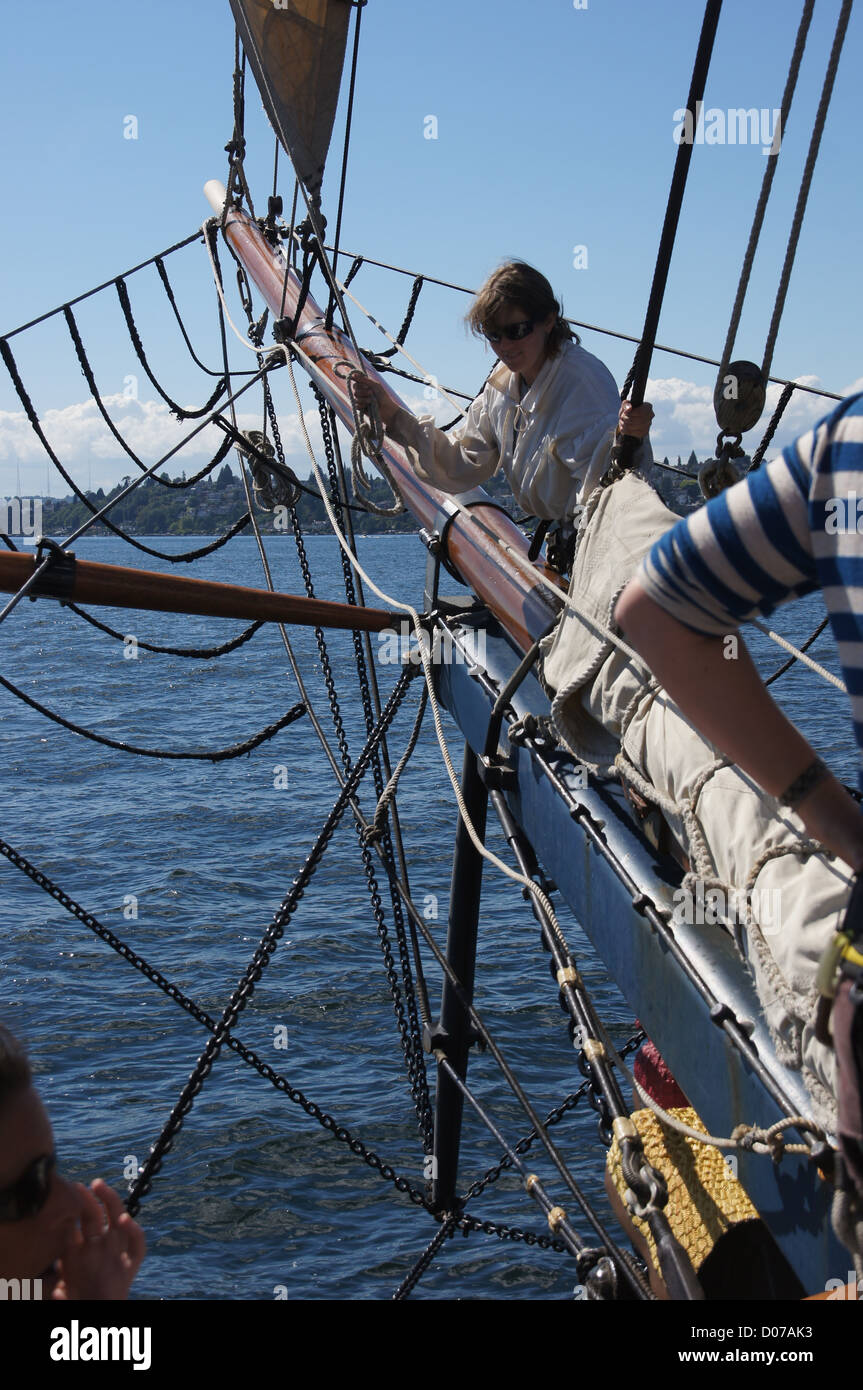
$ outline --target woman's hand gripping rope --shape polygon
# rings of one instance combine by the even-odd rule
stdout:
[[[354,432],[351,449],[352,481],[355,496],[369,511],[382,516],[394,516],[403,512],[405,508],[382,451],[384,442],[384,410],[389,423],[399,407],[382,387],[377,386],[361,370],[355,369],[346,380],[354,418]],[[394,506],[381,508],[373,499],[371,493],[372,486],[362,466],[362,454],[373,461],[389,486],[394,498]],[[382,410],[381,401],[387,402]]]

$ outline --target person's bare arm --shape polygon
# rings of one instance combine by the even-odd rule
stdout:
[[[680,710],[713,743],[770,794],[779,798],[814,759],[815,751],[774,702],[760,678],[741,637],[733,646],[724,638],[699,635],[666,613],[634,578],[619,599],[614,617]],[[838,780],[831,773],[794,808],[809,833],[858,872],[863,868],[863,814]]]

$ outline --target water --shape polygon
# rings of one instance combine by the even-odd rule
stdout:
[[[338,794],[307,718],[245,757],[217,764],[124,756],[58,728],[3,691],[0,701],[0,739],[9,778],[2,836],[212,1015],[218,1018]],[[437,1228],[431,1219],[227,1049],[194,1104],[141,1210],[150,1250],[134,1290],[137,1297],[177,1299],[388,1298]],[[83,1181],[99,1174],[120,1189],[159,1133],[207,1040],[204,1029],[3,859],[4,939],[0,978],[1,1017],[28,1044],[66,1173]],[[351,817],[343,822],[234,1033],[416,1186],[423,1188],[423,1159]],[[247,645],[213,663],[139,652],[137,659],[67,610],[42,602],[22,604],[2,628],[3,674],[48,707],[106,736],[153,748],[218,749],[240,741],[276,719],[299,698],[278,633],[267,626]],[[476,998],[478,1009],[543,1115],[581,1082],[533,920],[516,887],[489,871],[485,875]],[[447,1243],[418,1288],[419,1298],[569,1297],[576,1281],[571,1259],[476,1233]],[[400,806],[414,899],[439,915],[430,924],[444,942],[455,809],[429,720],[402,784]],[[785,707],[845,778],[854,776],[850,723],[841,694],[794,670],[778,686]],[[121,632],[162,645],[215,646],[238,632],[228,621],[101,610],[100,617]],[[415,537],[361,539],[361,555],[381,585],[418,602],[423,553]],[[604,1213],[603,1150],[590,1109],[580,1107],[556,1131],[589,1195]],[[565,914],[561,921],[616,1043],[628,1037],[633,1018],[575,923]],[[540,1212],[507,1175],[470,1206],[473,1216],[541,1232]],[[529,1128],[487,1055],[472,1055],[470,1077],[511,1143]],[[193,569],[197,577],[260,585],[255,543],[241,537]],[[341,705],[354,756],[364,740],[349,637],[329,639]],[[331,537],[309,537],[307,544],[319,597],[340,597],[340,562]],[[462,1178],[471,1182],[500,1156],[484,1128],[468,1113],[465,1121]],[[324,684],[312,631],[294,628],[294,646],[321,721],[330,729]],[[775,620],[783,633],[800,641],[824,611],[815,595]],[[283,538],[270,547],[276,586],[303,591],[292,543]],[[119,540],[84,540],[74,547],[80,558],[130,564],[130,553]],[[395,758],[408,738],[418,692],[416,683],[390,737]],[[173,554],[198,545],[199,539],[160,538],[154,545]],[[752,644],[769,670],[782,658],[761,637]],[[836,669],[831,639],[825,634],[812,654]],[[538,1156],[534,1165],[560,1199],[563,1189]],[[397,668],[376,663],[385,695]],[[460,736],[448,720],[449,744],[460,767]],[[143,568],[172,568],[139,555]],[[430,970],[434,1010],[438,976]],[[490,847],[507,856],[493,832]]]

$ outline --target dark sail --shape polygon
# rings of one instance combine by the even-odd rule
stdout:
[[[263,99],[267,114],[300,179],[312,195],[319,191],[337,103],[351,8],[350,0],[285,0],[281,7],[272,0],[230,0],[241,39]]]

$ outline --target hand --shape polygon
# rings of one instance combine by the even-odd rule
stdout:
[[[372,399],[376,399],[384,427],[389,425],[400,407],[383,385],[374,381],[363,373],[357,372],[351,377],[351,393],[354,401],[358,408],[363,409],[367,407]]]
[[[51,1295],[54,1300],[80,1300],[85,1299],[116,1300],[125,1299],[144,1257],[146,1243],[143,1231],[126,1211],[120,1196],[101,1179],[96,1179],[88,1189],[80,1184],[76,1184],[81,1201],[80,1225],[59,1261],[59,1279]]]
[[[621,433],[642,439],[648,434],[655,413],[650,403],[646,402],[635,408],[630,401],[624,401],[621,406],[619,417],[619,426]]]

